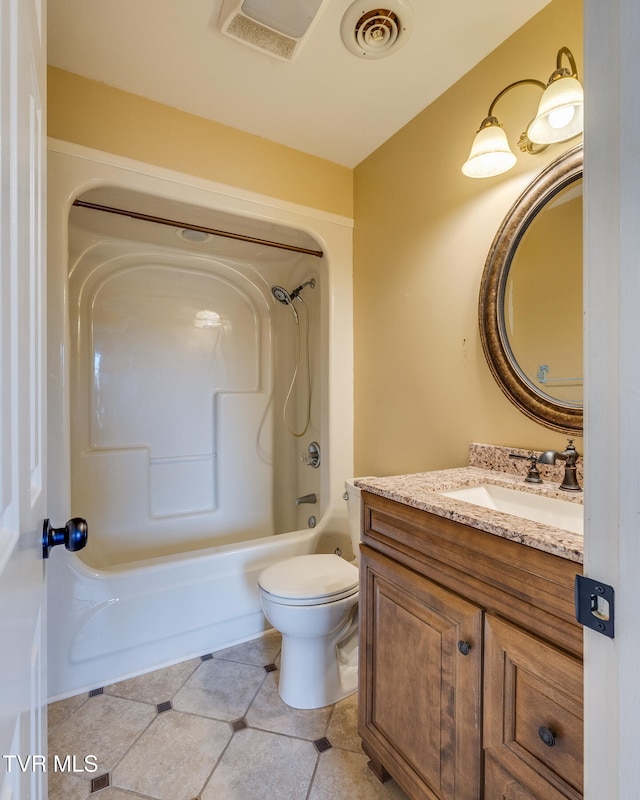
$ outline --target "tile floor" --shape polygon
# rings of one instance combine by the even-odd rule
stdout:
[[[51,763],[57,754],[59,766],[67,755],[75,756],[76,772],[49,766],[49,800],[293,800],[407,800],[393,780],[381,785],[369,769],[356,732],[356,695],[320,710],[294,710],[282,703],[277,690],[280,637],[273,633],[266,637],[49,705],[49,750]],[[83,771],[85,765],[98,767],[95,771]]]

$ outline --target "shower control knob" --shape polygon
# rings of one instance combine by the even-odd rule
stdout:
[[[48,558],[50,550],[57,545],[63,544],[67,550],[74,552],[84,548],[86,546],[88,535],[88,525],[85,519],[79,518],[73,518],[68,520],[65,526],[60,528],[53,528],[49,519],[44,519],[42,541],[43,558]]]
[[[316,442],[312,442],[309,446],[307,452],[300,456],[301,460],[307,465],[315,469],[319,467],[321,462],[320,445]]]

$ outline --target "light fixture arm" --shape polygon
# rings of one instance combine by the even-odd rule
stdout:
[[[566,67],[562,68],[562,56],[565,55],[571,67],[570,76],[576,78],[577,78],[577,68],[574,56],[568,47],[564,46],[558,50],[556,61],[556,70],[551,77],[549,82],[555,80],[554,75],[561,72],[565,75],[569,72]],[[560,75],[556,76],[560,78]]]
[[[543,93],[547,85],[536,79],[520,79],[510,84],[500,91],[492,101],[489,108],[487,116],[480,125],[480,130],[491,125],[499,125],[497,118],[492,114],[498,101],[507,93],[518,86],[525,85],[533,85],[539,87]],[[532,143],[523,131],[518,142],[518,146],[521,151],[531,154],[535,154],[541,152],[546,149],[547,145],[537,146]]]
[[[543,92],[546,87],[544,83],[536,79],[521,79],[510,84],[500,91],[493,100],[490,105],[487,117],[493,116],[493,111],[496,104],[504,95],[517,86],[525,84],[532,84],[538,86]]]

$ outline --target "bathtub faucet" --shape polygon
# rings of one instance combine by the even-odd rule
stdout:
[[[315,493],[312,493],[296,498],[295,503],[296,507],[302,504],[314,504],[318,501]]]

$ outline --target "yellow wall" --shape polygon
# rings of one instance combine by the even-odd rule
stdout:
[[[480,278],[494,234],[514,200],[535,174],[566,148],[558,144],[537,157],[521,155],[516,167],[505,175],[482,181],[465,178],[460,171],[476,130],[494,96],[510,82],[527,76],[546,81],[554,68],[557,50],[564,44],[572,49],[582,74],[582,0],[556,0],[357,167],[354,171],[239,131],[54,68],[48,68],[48,132],[50,136],[343,215],[355,216],[354,262],[356,474],[388,474],[465,465],[470,441],[543,449],[562,449],[564,435],[543,428],[522,415],[502,394],[486,365],[478,332],[477,307]],[[540,93],[535,87],[522,87],[501,98],[495,110],[514,147],[520,133],[533,116]]]
[[[48,135],[53,137],[274,197],[350,217],[353,213],[353,170],[229,127],[108,86],[53,67],[48,67]]]
[[[563,46],[571,48],[582,74],[582,0],[555,0],[356,168],[354,277],[356,426],[355,433],[356,475],[381,475],[466,465],[469,441],[542,449],[563,449],[564,435],[539,426],[519,412],[500,391],[485,362],[478,331],[477,310],[479,286],[486,257],[497,228],[515,199],[538,171],[576,141],[552,147],[538,156],[520,155],[517,166],[507,174],[483,181],[466,178],[460,171],[476,131],[495,95],[510,82],[530,76],[546,82],[555,67],[556,52]],[[527,86],[514,90],[500,100],[494,112],[503,124],[513,147],[535,112],[541,90]]]

